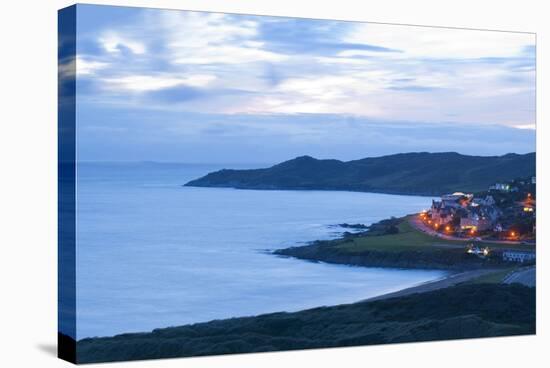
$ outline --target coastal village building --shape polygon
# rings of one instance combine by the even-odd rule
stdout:
[[[426,224],[437,230],[448,232],[468,234],[468,236],[477,236],[479,232],[492,231],[496,233],[510,232],[509,238],[518,238],[526,234],[528,238],[535,233],[535,221],[533,221],[532,230],[525,230],[525,225],[521,235],[514,230],[515,221],[530,221],[536,218],[536,198],[530,191],[535,191],[534,187],[526,187],[526,185],[533,185],[537,179],[533,176],[521,181],[516,181],[509,183],[497,183],[491,186],[487,195],[475,199],[473,194],[458,192],[441,196],[440,200],[433,200],[431,207],[422,217]],[[506,195],[510,193],[519,192],[520,186],[525,194],[525,199],[502,206],[502,197],[509,198],[517,198],[517,195],[511,196]],[[498,206],[496,198],[500,201]]]
[[[535,252],[515,251],[509,250],[511,251],[503,251],[502,256],[504,261],[522,263],[526,262],[533,261],[537,258]]]
[[[489,191],[511,192],[516,192],[518,191],[518,187],[512,186],[511,184],[505,183],[497,183],[489,187]]]
[[[436,225],[446,225],[456,218],[460,218],[460,230],[466,230],[482,231],[492,229],[496,224],[499,215],[499,211],[495,205],[494,199],[491,195],[484,198],[474,199],[473,194],[455,193],[442,196],[440,201],[434,200],[430,209],[431,221]]]
[[[475,198],[473,201],[473,203],[478,205],[485,206],[494,206],[496,202],[495,202],[494,198],[490,195],[489,195],[484,198]]]
[[[431,215],[431,219],[435,225],[444,225],[452,221],[454,216],[460,208],[466,207],[473,197],[473,195],[467,195],[460,192],[456,192],[456,193],[444,195],[442,196],[440,201],[433,200],[432,205],[430,211]]]
[[[497,183],[489,187],[489,190],[502,191],[507,192],[511,190],[511,188],[510,184],[502,183]]]
[[[536,210],[536,200],[532,198],[531,194],[528,194],[526,199],[524,201],[517,203],[522,207],[523,211],[523,212],[530,213],[534,213]]]
[[[472,230],[483,231],[493,229],[495,225],[497,218],[497,211],[494,210],[494,207],[487,207],[477,206],[470,209],[465,216],[460,218],[460,226],[462,230]]]
[[[451,221],[454,213],[454,209],[449,207],[444,206],[441,201],[434,201],[432,202],[432,206],[430,210],[431,216],[431,221],[436,225],[445,225]]]

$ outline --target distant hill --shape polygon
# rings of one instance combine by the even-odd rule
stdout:
[[[272,190],[276,189],[299,190],[340,190],[402,194],[435,195],[457,191],[466,191],[475,192],[485,190],[491,185],[497,182],[529,177],[535,175],[535,153],[521,154],[508,154],[501,156],[469,156],[452,152],[442,153],[406,153],[360,159],[346,162],[332,159],[319,160],[309,156],[302,156],[264,169],[236,170],[225,169],[210,173],[205,176],[187,183],[186,186],[205,187],[229,187],[241,189],[259,189]]]

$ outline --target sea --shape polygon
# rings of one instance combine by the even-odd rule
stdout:
[[[186,182],[222,168],[253,168],[265,165],[155,163],[151,162],[129,163],[79,162],[77,172],[77,339],[133,332],[144,332],[159,328],[282,311],[296,311],[314,307],[350,303],[417,285],[446,276],[444,271],[369,268],[311,262],[276,256],[269,252],[277,249],[305,244],[316,239],[330,239],[340,236],[346,229],[334,225],[345,223],[369,224],[387,218],[416,212],[429,206],[431,198],[425,197],[337,191],[251,190],[185,187]]]

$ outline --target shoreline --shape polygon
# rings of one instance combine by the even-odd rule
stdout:
[[[305,244],[273,250],[272,254],[283,257],[288,257],[315,262],[322,262],[355,266],[409,269],[444,270],[456,273],[479,269],[507,268],[510,264],[502,260],[499,254],[504,248],[497,249],[485,258],[466,253],[467,242],[485,245],[485,242],[468,239],[447,239],[432,235],[419,229],[414,223],[414,215],[407,215],[402,217],[385,219],[367,226],[360,224],[352,225],[348,227],[360,226],[361,231],[355,232],[345,232],[337,238],[326,240],[315,240]],[[494,245],[518,245],[512,244],[490,243]],[[336,226],[346,227],[341,224]]]
[[[384,300],[426,293],[456,286],[489,274],[494,273],[499,271],[499,269],[481,269],[461,272],[451,272],[445,276],[440,278],[424,282],[417,285],[403,288],[398,290],[359,300],[353,302],[324,305],[292,311],[281,311],[265,313],[254,315],[237,316],[228,318],[216,319],[207,321],[197,322],[181,325],[181,327],[198,325],[221,321],[245,318],[257,318],[262,316],[282,313],[285,314],[299,313],[320,308],[334,308],[342,306],[352,305]],[[150,331],[130,332],[123,332],[118,334],[105,336],[94,336],[86,337],[76,340],[77,343],[85,340],[110,338],[123,335],[132,334],[144,334],[151,333],[155,331],[175,327],[160,327]],[[517,271],[510,271],[507,275],[508,278],[521,269]],[[349,267],[361,267],[359,266],[349,265]],[[377,268],[375,267],[364,267],[367,268]],[[535,266],[530,266],[527,268],[532,268]],[[509,282],[502,282],[505,283],[509,284]]]
[[[474,279],[481,276],[497,271],[498,269],[480,269],[464,271],[459,271],[447,269],[447,275],[433,280],[423,282],[417,285],[407,287],[367,298],[345,303],[341,303],[325,305],[302,309],[293,312],[285,311],[281,311],[241,316],[191,323],[180,326],[190,326],[238,318],[256,318],[265,315],[280,313],[298,313],[318,308],[329,308],[374,301],[390,299],[398,297],[424,293],[454,286]],[[299,259],[302,261],[318,263],[336,264],[340,266],[368,268],[377,268],[401,270],[422,270],[433,271],[433,268],[415,268],[393,267],[364,266],[360,265],[337,263],[331,263],[317,260]],[[170,327],[158,327],[151,331],[129,332],[123,332],[113,335],[84,337],[75,341],[78,343],[84,340],[110,338],[117,336],[129,334],[144,334],[151,333],[158,329],[172,328]],[[267,251],[267,254],[274,255],[274,251]],[[283,256],[276,254],[276,256],[285,257],[291,256]],[[317,241],[312,241],[307,246]],[[330,240],[328,241],[336,240],[339,238]]]
[[[535,270],[533,266],[520,269],[509,269],[486,267],[459,271],[446,268],[449,273],[443,277],[413,286],[348,303],[313,307],[293,312],[282,311],[257,315],[214,320],[172,327],[158,328],[148,332],[124,333],[112,336],[84,338],[74,342],[78,353],[78,363],[90,363],[227,354],[366,345],[534,334],[536,330],[534,312],[535,288],[528,285],[509,282],[512,277],[525,278],[523,270]],[[514,303],[502,304],[502,299],[513,299]],[[509,316],[523,315],[519,321]],[[350,337],[349,328],[354,331]],[[396,267],[400,269],[412,269],[404,267]]]
[[[87,345],[99,341],[124,339],[150,335],[155,336],[160,332],[175,329],[193,329],[198,327],[229,323],[239,320],[246,320],[255,321],[274,316],[307,314],[319,310],[336,310],[342,308],[353,308],[366,305],[375,305],[371,302],[394,303],[393,298],[397,304],[402,298],[414,298],[421,302],[426,298],[430,298],[435,293],[450,292],[452,288],[471,287],[470,282],[479,278],[498,272],[502,272],[503,268],[495,267],[479,267],[471,269],[435,268],[416,265],[418,267],[388,266],[382,266],[335,262],[328,262],[324,260],[304,258],[281,254],[280,251],[291,249],[311,247],[323,243],[331,243],[337,241],[349,240],[349,238],[360,237],[371,230],[373,226],[386,221],[382,220],[367,227],[366,231],[354,233],[345,232],[340,238],[322,241],[318,240],[311,242],[304,246],[278,249],[274,251],[268,251],[272,255],[290,257],[312,262],[320,262],[367,268],[391,268],[405,270],[443,270],[449,272],[445,276],[413,286],[348,303],[343,303],[313,307],[293,312],[280,311],[276,312],[214,320],[189,324],[173,327],[161,327],[148,332],[124,333],[111,336],[95,337],[87,337],[76,341],[76,345]],[[491,284],[485,284],[497,288],[508,283],[502,282]],[[510,277],[515,271],[506,272],[506,278]],[[186,356],[194,356],[202,354],[192,354]],[[100,362],[113,360],[96,360]],[[400,218],[407,220],[407,216]],[[128,357],[124,360],[133,360]],[[347,228],[339,224],[343,229]]]
[[[239,317],[196,324],[156,329],[150,332],[121,334],[115,336],[80,339],[76,344],[78,363],[94,363],[133,360],[244,353],[367,345],[519,335],[528,335],[536,333],[536,290],[519,284],[483,283],[460,283],[456,285],[429,291],[333,306],[318,307],[294,312],[279,312],[247,317]]]
[[[383,300],[415,294],[420,294],[441,289],[450,287],[479,278],[480,277],[499,271],[498,269],[479,269],[477,270],[473,270],[462,272],[458,272],[452,273],[442,278],[425,282],[418,285],[406,288],[400,290],[361,300],[360,302],[368,302],[372,301]]]
[[[465,274],[472,275],[467,279],[473,279],[481,275],[475,275],[472,273],[479,270],[460,272],[454,272],[449,270],[447,275],[431,280],[422,282],[418,285],[405,287],[396,291],[386,292],[382,294],[373,296],[366,299],[361,299],[349,302],[344,302],[333,304],[329,304],[310,307],[293,311],[282,310],[273,312],[268,312],[256,314],[212,319],[214,320],[201,321],[193,322],[177,326],[190,326],[204,324],[219,321],[229,320],[239,318],[255,318],[267,315],[281,313],[298,313],[319,308],[329,308],[336,307],[392,298],[394,294],[398,294],[407,291],[420,290],[415,292],[405,293],[402,296],[418,293],[423,293],[441,288],[427,288],[428,285],[436,284],[438,285],[455,276]],[[78,343],[84,340],[110,338],[117,336],[129,334],[142,334],[151,333],[158,329],[173,328],[169,326],[164,327],[158,327],[149,331],[121,332],[113,335],[93,336],[83,337],[75,341]],[[432,269],[412,269],[398,268],[376,267],[368,267],[352,265],[336,264],[337,266],[348,267],[357,267],[371,269],[381,269],[400,271],[406,270],[427,271],[435,271]],[[305,262],[326,263],[321,261],[300,260]],[[458,283],[446,285],[448,287],[458,284]],[[487,270],[487,274],[496,270]],[[468,281],[465,277],[464,281]]]
[[[198,188],[215,188],[241,190],[270,191],[293,191],[302,192],[306,191],[333,192],[364,193],[389,195],[400,196],[408,196],[431,197],[437,197],[445,193],[443,192],[432,193],[424,192],[410,192],[395,190],[396,191],[380,189],[364,190],[342,189],[320,188],[287,187],[274,187],[252,186],[246,187],[227,185],[201,185],[185,183],[180,185],[183,187]]]

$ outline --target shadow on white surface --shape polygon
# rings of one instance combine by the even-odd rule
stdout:
[[[57,345],[55,344],[45,343],[41,343],[36,345],[36,348],[44,353],[45,353],[54,357],[57,357]]]

